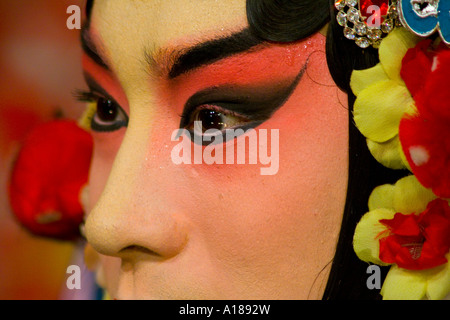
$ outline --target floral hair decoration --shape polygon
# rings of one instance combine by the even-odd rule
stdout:
[[[356,99],[354,106],[354,122],[360,131],[367,139],[368,149],[378,162],[391,169],[407,169],[412,173],[393,184],[382,185],[374,189],[368,201],[368,212],[362,217],[355,230],[353,245],[356,254],[363,261],[390,268],[380,292],[384,299],[444,299],[450,292],[450,93],[448,82],[450,71],[450,50],[447,45],[449,39],[447,29],[450,22],[450,13],[446,18],[439,9],[449,5],[449,1],[409,1],[399,1],[401,22],[405,26],[394,28],[379,44],[379,64],[369,69],[353,71],[350,84]],[[424,12],[429,5],[429,14],[413,19],[410,11],[420,8]],[[422,38],[433,34],[433,39]],[[440,37],[434,34],[437,29]],[[414,6],[420,2],[421,7]]]

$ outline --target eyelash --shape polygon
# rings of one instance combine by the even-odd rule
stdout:
[[[193,130],[194,121],[199,121],[201,120],[196,120],[195,116],[199,116],[200,112],[205,111],[209,111],[225,117],[229,117],[234,118],[234,120],[238,119],[242,121],[248,123],[246,122],[252,121],[249,118],[236,112],[227,109],[220,106],[216,104],[210,104],[206,103],[208,104],[203,104],[198,106],[194,108],[190,111],[186,111],[180,116],[182,119],[182,123],[185,123],[184,128],[189,130]],[[226,127],[222,129],[217,129],[222,131],[222,130],[235,128],[240,126],[235,124],[230,125],[225,123]]]
[[[224,137],[227,129],[242,129],[246,130],[255,126],[262,122],[252,118],[254,117],[233,111],[226,107],[226,105],[240,103],[235,101],[233,102],[219,102],[198,104],[197,106],[186,108],[181,116],[180,127],[188,130],[193,133],[192,138],[196,135],[204,136],[207,129],[214,129],[221,132]],[[76,90],[75,97],[78,101],[90,103],[87,111],[83,117],[83,122],[90,129],[97,132],[112,132],[128,125],[128,117],[124,111],[115,101],[115,100],[95,91]],[[107,102],[107,111],[111,111],[112,107],[115,116],[114,120],[102,121],[98,113],[100,101]],[[194,121],[202,121],[201,134],[194,126]],[[205,116],[210,118],[205,126],[203,120],[196,117]],[[224,125],[220,128],[214,128],[215,125]],[[201,111],[210,111],[205,113],[201,115]],[[111,114],[106,114],[106,116],[111,116]],[[118,116],[122,119],[117,120]]]
[[[127,127],[128,123],[128,117],[124,111],[112,98],[108,98],[102,95],[92,91],[80,90],[76,90],[75,96],[78,101],[87,103],[92,104],[96,104],[92,107],[92,111],[89,110],[91,106],[89,106],[88,111],[86,115],[86,122],[90,121],[89,122],[89,126],[91,130],[98,132],[111,132],[119,129],[123,127]],[[99,113],[99,105],[100,101],[107,103],[107,108],[106,112],[101,116],[110,116],[115,115],[114,120],[101,120]],[[116,119],[119,117],[123,118],[119,120]],[[111,121],[113,123],[106,124]]]
[[[220,88],[214,87],[196,93],[187,100],[180,121],[179,128],[186,130],[190,133],[188,136],[195,144],[201,142],[204,146],[221,141],[226,142],[233,137],[243,134],[249,130],[255,128],[265,121],[270,118],[274,106],[278,106],[278,101],[274,99],[266,99],[260,103],[260,94],[254,90],[250,89],[246,90],[232,87],[224,87]],[[201,121],[201,127],[194,126],[195,121]],[[223,139],[218,139],[219,135]]]

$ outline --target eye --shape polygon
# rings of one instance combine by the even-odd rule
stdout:
[[[113,131],[117,130],[122,127],[126,127],[128,122],[127,116],[120,106],[112,100],[101,97],[100,96],[97,100],[96,112],[93,117],[91,123],[91,129],[98,131]]]
[[[192,111],[190,116],[185,120],[185,128],[189,130],[195,131],[199,134],[204,134],[208,130],[215,130],[224,131],[225,129],[229,129],[239,127],[251,121],[244,116],[240,115],[235,112],[228,110],[216,105],[203,105],[198,107]],[[197,132],[199,128],[195,126],[195,122],[201,122],[201,132]]]
[[[292,82],[290,79],[276,84],[271,84],[260,86],[248,86],[226,85],[210,87],[197,92],[190,97],[185,103],[179,126],[182,129],[189,131],[191,140],[195,143],[201,143],[204,145],[215,143],[225,142],[247,132],[249,130],[256,128],[270,118],[276,110],[280,108],[288,99],[303,74],[303,69]],[[222,139],[217,138],[220,134]]]
[[[92,92],[78,92],[78,100],[94,104],[95,113],[94,111],[90,122],[90,126],[93,131],[102,132],[109,132],[117,130],[128,125],[128,118],[126,114],[120,106],[111,98],[107,98],[96,93]]]

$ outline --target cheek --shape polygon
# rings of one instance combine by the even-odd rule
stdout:
[[[110,173],[116,156],[124,137],[125,129],[121,129],[111,133],[93,133],[94,143],[93,157],[92,160],[89,177],[89,197],[88,212],[92,209],[97,202],[106,185]]]
[[[127,130],[130,137],[123,145],[127,155],[122,161],[128,165],[114,167],[122,170],[121,175],[139,182],[126,201],[153,205],[160,214],[176,213],[189,222],[189,244],[181,258],[193,263],[182,270],[190,270],[194,264],[198,269],[206,265],[212,268],[204,271],[219,279],[235,280],[236,284],[247,281],[263,281],[278,276],[281,281],[276,283],[291,288],[301,284],[292,285],[292,280],[314,279],[310,272],[317,272],[332,258],[345,202],[348,164],[348,110],[340,104],[337,98],[337,88],[329,86],[329,73],[325,71],[326,61],[316,61],[312,55],[310,67],[287,103],[256,130],[265,129],[270,137],[272,130],[279,130],[279,153],[270,156],[279,158],[279,168],[275,175],[262,176],[260,169],[270,165],[259,162],[254,164],[193,165],[175,165],[171,159],[171,150],[179,142],[171,142],[170,137],[179,120],[171,109],[154,113],[151,122],[156,125],[149,126],[145,118],[134,115],[135,119]],[[96,203],[105,186],[124,135],[124,129],[104,136],[96,135],[90,183],[91,204]],[[114,261],[104,260],[104,265],[111,265],[105,273],[113,275],[119,272]],[[136,151],[129,145],[131,141],[138,146]],[[129,166],[133,159],[140,165]]]
[[[322,268],[331,259],[336,242],[345,203],[348,169],[348,110],[336,100],[337,88],[318,84],[305,76],[287,103],[269,120],[256,129],[266,129],[270,137],[271,130],[279,130],[279,171],[274,175],[262,176],[259,169],[269,166],[264,164],[224,165],[193,165],[180,168],[186,173],[186,180],[180,183],[188,187],[182,194],[172,195],[184,203],[183,210],[197,226],[197,235],[217,261],[221,262],[217,269],[233,266],[228,270],[261,271],[272,268],[271,260],[286,261],[280,265],[286,273],[295,274],[306,272],[304,268]]]

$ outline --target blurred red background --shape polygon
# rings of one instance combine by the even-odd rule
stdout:
[[[60,299],[67,276],[66,269],[72,260],[74,253],[74,244],[35,237],[26,232],[15,220],[10,210],[7,195],[7,183],[12,163],[22,140],[29,130],[38,123],[52,119],[56,114],[61,113],[66,118],[77,119],[83,111],[83,105],[75,101],[72,95],[73,90],[84,87],[81,69],[81,50],[79,44],[79,30],[69,30],[66,26],[66,20],[71,16],[65,12],[70,5],[79,5],[83,11],[84,0],[22,0],[18,1],[0,0],[0,138],[0,299]]]

